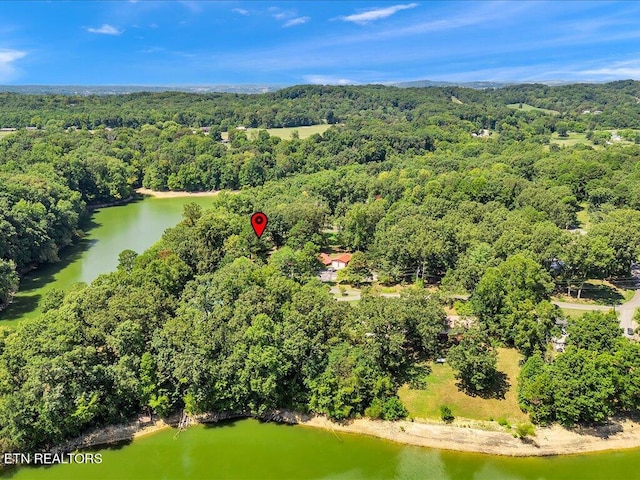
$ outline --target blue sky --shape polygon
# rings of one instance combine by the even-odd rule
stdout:
[[[376,83],[425,79],[459,81],[539,81],[562,80],[604,81],[629,78],[640,79],[640,2],[519,1],[459,2],[419,1],[380,2],[372,1],[281,2],[243,1],[121,1],[69,2],[3,1],[0,7],[0,84],[150,85],[348,83]]]

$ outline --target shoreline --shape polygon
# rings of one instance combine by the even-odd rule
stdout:
[[[87,213],[92,212],[95,210],[115,206],[119,206],[124,205],[129,203],[135,199],[135,195],[130,195],[129,197],[122,199],[114,200],[110,202],[99,203],[97,204],[90,204],[86,205]]]
[[[387,421],[362,418],[342,423],[333,422],[324,416],[280,410],[260,415],[245,413],[206,413],[190,417],[191,425],[212,423],[241,418],[250,418],[325,430],[337,433],[364,435],[403,444],[442,450],[516,457],[536,457],[583,454],[640,448],[640,423],[620,419],[602,427],[584,427],[574,430],[568,430],[558,425],[547,427],[537,427],[535,436],[524,439],[514,438],[512,434],[496,424],[494,430],[485,428],[494,424],[484,424],[484,428],[477,428],[481,423],[470,420],[458,419],[452,424],[426,420],[416,421]],[[59,445],[54,451],[66,452],[133,440],[169,428],[175,428],[180,422],[180,414],[176,414],[159,419],[148,425],[141,425],[136,421],[99,429]]]
[[[140,195],[149,196],[156,198],[167,198],[190,197],[200,197],[215,196],[225,190],[219,190],[198,192],[176,191],[157,191],[142,187],[135,189],[136,193]]]

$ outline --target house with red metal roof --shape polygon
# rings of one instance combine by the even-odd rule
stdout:
[[[346,267],[350,261],[352,256],[350,253],[343,253],[337,257],[332,259],[331,265],[333,269],[338,270],[342,269]]]

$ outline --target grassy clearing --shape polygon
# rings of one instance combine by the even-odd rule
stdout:
[[[256,139],[260,130],[266,130],[270,136],[276,136],[289,141],[292,137],[294,131],[298,131],[299,138],[304,139],[309,137],[317,133],[322,134],[333,125],[325,124],[317,125],[295,127],[273,128],[269,129],[251,128],[246,129],[246,134],[249,139]],[[223,140],[228,139],[228,132],[222,132],[221,136]]]
[[[580,228],[588,231],[591,226],[590,216],[587,210],[586,201],[581,204],[582,209],[576,213]]]
[[[301,139],[307,138],[315,134],[321,134],[331,127],[331,125],[325,124],[319,125],[280,128],[266,129],[270,136],[276,136],[286,140],[291,139],[294,131],[297,131]],[[256,138],[260,129],[247,129],[247,134],[249,138]]]
[[[583,144],[592,147],[596,147],[593,142],[587,139],[585,133],[569,132],[566,137],[559,137],[557,133],[553,133],[551,137],[551,142],[560,146],[570,147],[579,144]]]
[[[510,423],[519,423],[529,421],[528,415],[522,412],[517,403],[517,377],[519,373],[519,362],[522,357],[515,349],[498,348],[498,370],[506,374],[509,386],[504,399],[485,399],[468,395],[458,389],[452,368],[447,364],[431,364],[432,371],[427,380],[427,387],[423,390],[413,390],[404,385],[399,392],[399,396],[411,415],[417,418],[432,419],[440,419],[440,405],[446,405],[450,407],[454,416],[485,421],[492,419],[497,420],[504,417]]]
[[[0,131],[0,139],[17,132],[10,131],[6,132]]]
[[[463,102],[461,101],[456,97],[452,95],[451,97],[451,101],[454,103],[459,104],[463,104]]]
[[[576,298],[577,292],[570,296],[563,294],[554,296],[553,300],[564,302],[573,303],[600,305],[619,305],[628,301],[634,296],[636,290],[623,288],[615,285],[616,284],[603,280],[589,280],[584,284],[580,300]]]
[[[588,313],[584,310],[580,310],[574,309],[563,308],[562,311],[569,319],[576,319],[580,317],[585,313]]]
[[[507,107],[512,109],[526,111],[538,111],[543,113],[555,115],[559,115],[560,112],[553,110],[536,107],[528,104],[523,104],[516,103],[512,104],[508,104]],[[519,106],[522,105],[522,108]]]
[[[399,293],[403,290],[407,288],[407,287],[401,285],[385,286],[378,284],[374,287],[375,293],[382,294],[394,294]]]

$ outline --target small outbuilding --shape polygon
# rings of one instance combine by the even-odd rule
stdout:
[[[332,261],[329,255],[325,253],[321,253],[319,256],[319,259],[321,263],[327,267],[331,266],[332,262]]]

